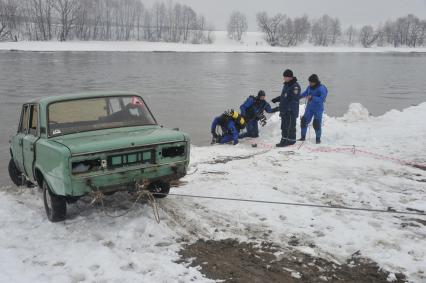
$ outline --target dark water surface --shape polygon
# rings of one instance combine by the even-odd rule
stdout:
[[[191,134],[194,144],[206,144],[209,140],[209,125],[213,116],[217,115],[229,108],[237,108],[248,95],[257,93],[258,89],[265,89],[269,100],[280,94],[282,83],[282,73],[285,68],[292,68],[304,89],[307,85],[307,77],[312,73],[317,73],[329,90],[326,112],[330,115],[342,115],[351,102],[359,102],[366,106],[373,115],[380,115],[391,109],[402,109],[426,101],[426,54],[336,54],[294,53],[290,54],[232,53],[133,53],[107,52],[68,52],[46,53],[22,52],[0,52],[0,156],[2,161],[0,165],[0,181],[5,179],[8,157],[8,138],[16,129],[21,104],[34,97],[91,90],[131,90],[141,93],[151,108],[158,121],[168,127],[177,127]]]

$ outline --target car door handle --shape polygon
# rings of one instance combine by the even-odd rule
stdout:
[[[19,145],[22,146],[23,144],[23,140],[21,139],[19,139]]]
[[[33,153],[34,149],[34,144],[31,144],[30,147],[30,151],[32,151]]]

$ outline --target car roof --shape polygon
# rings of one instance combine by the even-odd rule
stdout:
[[[135,92],[123,91],[92,91],[90,92],[73,93],[67,94],[55,95],[36,98],[29,101],[26,103],[31,103],[48,104],[54,102],[68,100],[80,99],[89,98],[115,96],[134,96],[134,95],[138,96],[141,95]]]

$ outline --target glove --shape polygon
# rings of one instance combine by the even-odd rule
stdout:
[[[273,103],[277,103],[280,102],[280,97],[277,97],[271,100]]]
[[[272,113],[275,113],[279,111],[279,107],[274,107],[276,108],[272,108]]]

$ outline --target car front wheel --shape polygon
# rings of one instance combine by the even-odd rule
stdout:
[[[52,193],[46,181],[44,181],[42,186],[43,190],[43,196],[44,204],[46,212],[48,219],[52,222],[57,222],[65,220],[66,216],[66,198],[61,196],[56,195]]]

